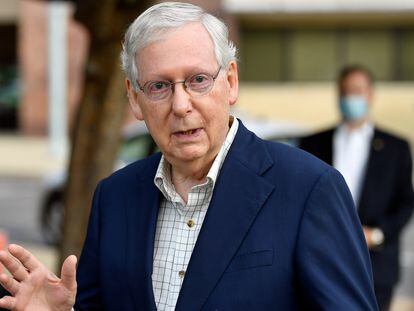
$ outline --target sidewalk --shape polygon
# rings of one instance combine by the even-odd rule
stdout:
[[[48,142],[47,138],[33,137],[24,137],[17,134],[14,135],[10,134],[0,134],[0,175],[4,176],[25,177],[41,177],[49,173],[63,169],[66,164],[66,159],[54,157],[49,150]]]

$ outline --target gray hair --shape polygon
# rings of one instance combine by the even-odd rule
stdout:
[[[150,44],[163,38],[168,30],[180,27],[193,22],[199,22],[204,26],[212,39],[214,46],[216,59],[219,65],[224,69],[230,61],[236,60],[236,48],[232,42],[228,39],[228,28],[224,23],[214,16],[205,12],[202,8],[188,3],[172,2],[165,2],[153,6],[148,9],[135,19],[135,20],[127,29],[122,47],[121,58],[122,68],[135,89],[138,90],[138,70],[136,62],[136,54],[141,50]]]

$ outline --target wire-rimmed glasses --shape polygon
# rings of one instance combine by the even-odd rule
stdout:
[[[212,75],[205,73],[200,73],[192,75],[188,77],[182,81],[178,81],[174,82],[166,80],[154,81],[148,81],[142,87],[138,82],[139,89],[146,95],[149,100],[154,101],[159,101],[164,100],[168,98],[172,95],[174,90],[173,86],[176,84],[183,84],[185,89],[187,93],[194,97],[198,97],[203,96],[210,92],[213,87],[215,81],[219,74],[221,67],[219,67],[216,73]]]

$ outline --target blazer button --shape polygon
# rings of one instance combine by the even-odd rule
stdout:
[[[384,141],[382,139],[378,138],[377,138],[375,139],[374,139],[372,143],[373,145],[374,150],[377,151],[381,151],[384,147]]]
[[[191,219],[187,221],[187,225],[190,229],[191,228],[195,226],[195,222]]]
[[[181,271],[180,270],[178,274],[181,279],[184,278],[185,274],[185,272],[186,271],[182,270]]]

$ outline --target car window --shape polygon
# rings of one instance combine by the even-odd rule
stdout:
[[[127,164],[131,163],[137,160],[142,159],[148,156],[156,151],[155,144],[151,136],[147,133],[141,135],[135,136],[123,142],[120,151],[118,158],[120,160],[124,163]]]

